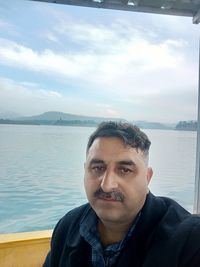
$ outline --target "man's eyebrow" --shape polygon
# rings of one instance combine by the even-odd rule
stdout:
[[[102,160],[98,159],[92,159],[89,163],[90,165],[95,164],[103,164],[106,163]]]
[[[121,160],[123,161],[120,161],[117,163],[123,165],[136,166],[135,162],[134,162],[131,160]]]

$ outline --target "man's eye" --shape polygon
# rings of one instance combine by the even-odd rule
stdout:
[[[93,166],[92,169],[93,171],[98,172],[103,172],[105,168],[103,167],[105,166]]]
[[[126,174],[132,172],[132,170],[128,168],[120,168],[121,173]]]

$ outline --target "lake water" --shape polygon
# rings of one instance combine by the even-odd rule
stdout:
[[[86,202],[86,199],[83,186],[83,167],[85,156],[85,148],[89,136],[95,129],[91,127],[34,126],[16,125],[0,125],[0,233],[38,230],[49,229],[54,227],[56,223],[66,212],[75,207]],[[194,191],[196,144],[196,133],[192,132],[163,130],[144,130],[147,134],[152,142],[150,154],[150,164],[154,170],[154,175],[150,185],[150,189],[154,194],[167,196],[175,199],[188,210],[192,212],[193,208]]]

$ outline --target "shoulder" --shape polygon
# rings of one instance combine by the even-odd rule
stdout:
[[[81,220],[85,213],[86,212],[91,208],[89,204],[84,204],[84,205],[77,207],[70,211],[62,217],[56,225],[54,229],[52,237],[52,241],[53,241],[60,240],[58,241],[65,240],[70,240],[68,239],[75,240],[79,237],[79,225]]]
[[[70,246],[75,246],[80,243],[81,239],[79,232],[79,223],[85,211],[90,208],[90,204],[85,204],[70,211],[64,216],[62,217],[56,225],[54,229],[51,241],[51,249],[46,258],[44,265],[43,264],[44,267],[49,266],[62,266],[59,264],[62,260],[62,255],[66,256],[67,254],[66,253],[70,251]]]
[[[161,210],[163,211],[161,212],[163,216],[171,217],[177,220],[177,221],[181,221],[192,216],[190,212],[189,212],[185,209],[179,204],[174,200],[170,198],[161,196],[154,196],[151,192],[148,198],[149,198],[150,205],[156,207]]]
[[[165,236],[171,238],[178,235],[183,237],[181,238],[186,239],[192,234],[192,231],[196,232],[200,231],[200,216],[193,215],[186,210],[180,205],[175,201],[169,198],[165,197],[156,197],[150,193],[147,198],[145,205],[144,211],[144,215],[143,219],[149,218],[149,222],[152,221],[154,225],[158,232],[162,232]]]
[[[161,221],[166,219],[174,224],[176,221],[179,222],[190,216],[192,215],[175,201],[174,200],[167,197],[154,196],[151,192],[147,195],[147,196],[145,204],[142,210],[142,214],[143,213],[145,217],[151,218],[153,221],[156,216],[157,220],[156,219],[157,223]]]
[[[164,214],[162,219],[168,223],[169,226],[170,224],[170,223],[175,226],[181,227],[181,226],[185,229],[189,228],[188,229],[188,231],[191,231],[193,228],[197,230],[200,230],[199,225],[200,227],[200,216],[191,214],[191,213],[184,208],[174,200],[167,197],[156,197],[157,201],[158,201],[162,202],[165,210]]]
[[[186,235],[188,237],[187,238],[183,246],[182,255],[183,255],[182,260],[183,261],[187,264],[183,265],[183,264],[180,266],[190,266],[195,267],[200,266],[200,217],[196,215],[192,215],[186,219],[182,224],[182,235]]]
[[[196,215],[192,215],[188,217],[187,217],[184,222],[184,226],[189,229],[189,236],[187,241],[188,243],[191,242],[198,243],[200,248],[200,216]]]
[[[74,222],[75,221],[79,220],[85,212],[89,209],[90,209],[90,205],[88,203],[83,205],[82,205],[73,209],[66,214],[61,218],[60,223],[65,225],[66,224],[70,223],[70,224]]]
[[[150,194],[147,199],[147,202],[145,212],[153,222],[151,230],[154,228],[154,241],[159,247],[160,255],[164,250],[163,254],[167,251],[171,256],[171,260],[177,258],[180,262],[180,266],[184,267],[189,266],[195,267],[200,266],[200,217],[196,215],[191,214],[175,201],[169,198],[165,197],[155,197],[154,195]],[[158,247],[156,245],[156,250]]]
[[[170,220],[175,226],[177,225],[180,229],[184,229],[188,234],[190,234],[194,231],[195,232],[199,232],[200,234],[200,216],[192,214],[175,201],[169,198],[163,197],[160,198],[163,200],[166,206],[167,207],[165,216],[163,217],[167,220],[168,224]]]
[[[175,201],[169,198],[165,197],[158,197],[157,200],[163,202],[163,206],[165,206],[165,211],[162,218],[159,223],[158,230],[165,238],[165,240],[169,240],[175,245],[182,249],[182,259],[185,263],[180,266],[192,266],[194,265],[184,265],[187,261],[189,263],[190,261],[198,258],[198,266],[200,266],[200,216],[191,214]]]

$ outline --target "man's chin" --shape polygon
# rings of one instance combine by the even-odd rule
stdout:
[[[102,221],[118,222],[120,221],[122,217],[124,217],[122,213],[120,212],[119,208],[114,208],[110,206],[105,209],[104,207],[102,210],[102,207],[95,207],[94,209],[97,215],[100,219]]]
[[[101,213],[97,214],[97,215],[101,222],[104,222],[115,223],[115,224],[120,222],[121,216],[120,216],[116,214],[110,214],[106,213],[108,214],[102,213]]]

